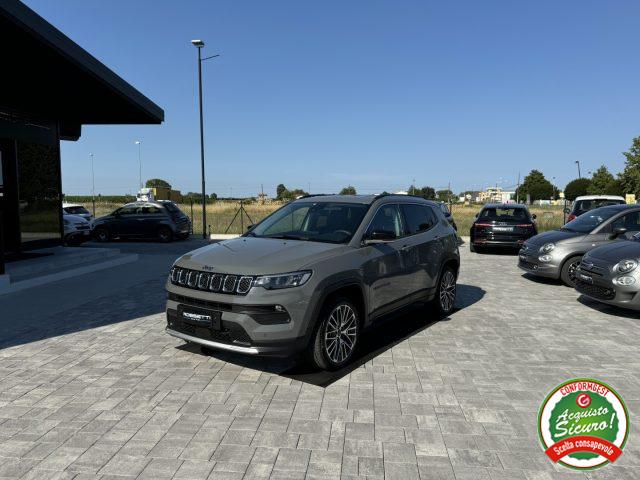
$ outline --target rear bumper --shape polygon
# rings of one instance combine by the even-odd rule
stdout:
[[[512,248],[518,248],[522,246],[526,240],[525,238],[502,239],[482,238],[473,238],[471,243],[475,246],[499,247]]]

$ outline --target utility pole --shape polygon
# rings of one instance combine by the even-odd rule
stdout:
[[[139,169],[139,188],[141,189],[143,188],[142,177],[142,169],[141,150],[141,146],[142,142],[140,140],[136,140],[135,143],[138,147],[138,151]]]
[[[94,155],[95,154],[91,153],[89,155],[91,160],[91,164],[92,186],[92,200],[93,218],[95,219],[96,215],[95,202],[95,187],[94,166]]]
[[[580,179],[581,177],[580,164],[579,160],[576,160],[575,163],[577,164],[578,172],[578,178]]]
[[[203,59],[200,52],[205,45],[202,40],[192,40],[191,43],[197,48],[198,54],[198,64],[199,108],[200,134],[201,171],[202,207],[202,214],[203,230],[202,235],[205,240],[207,236],[206,197],[205,180],[205,165],[204,142],[203,117],[203,105],[202,82],[202,62],[220,55],[214,55]]]
[[[516,203],[519,203],[519,196],[520,178],[520,172],[518,172],[517,186],[516,193]]]

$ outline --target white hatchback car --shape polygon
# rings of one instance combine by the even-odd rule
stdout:
[[[72,246],[79,245],[91,239],[91,235],[92,231],[91,227],[91,223],[81,216],[73,215],[63,214],[64,232],[63,243],[68,246]]]
[[[93,216],[83,205],[77,204],[67,203],[63,203],[62,207],[64,215],[70,215],[79,216],[90,222],[93,220]]]

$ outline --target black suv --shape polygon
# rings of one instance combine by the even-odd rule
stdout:
[[[189,218],[171,201],[138,201],[119,208],[109,215],[98,218],[93,222],[93,235],[99,242],[106,242],[115,238],[153,238],[165,243],[175,239],[185,239],[189,236],[191,225]]]

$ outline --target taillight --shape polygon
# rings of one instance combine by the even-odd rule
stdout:
[[[491,227],[492,225],[493,224],[476,223],[473,224],[474,228],[478,228]]]
[[[578,217],[573,213],[568,216],[567,222],[569,222],[576,219]]]

